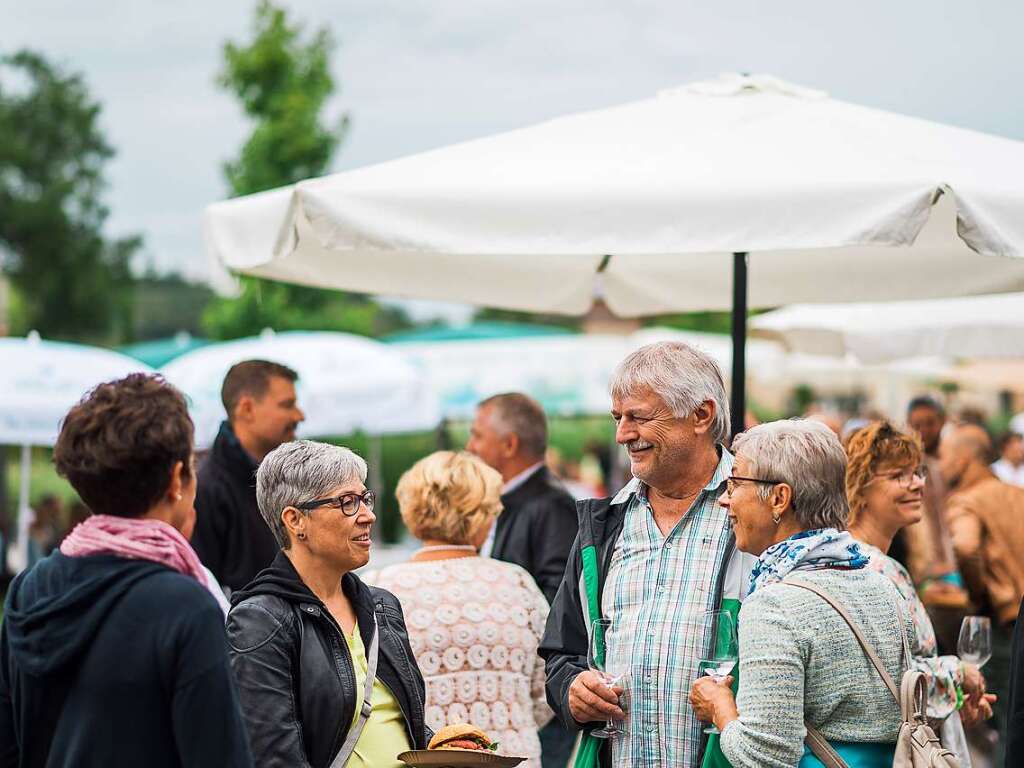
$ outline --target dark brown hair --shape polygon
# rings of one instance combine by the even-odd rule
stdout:
[[[299,375],[289,367],[270,361],[254,359],[240,362],[232,366],[226,375],[222,385],[221,397],[229,422],[233,418],[235,408],[242,396],[247,395],[260,399],[266,394],[272,378],[279,377],[295,383]]]
[[[193,428],[184,396],[158,375],[132,374],[122,379],[98,385],[70,410],[63,422],[53,456],[58,473],[66,478],[93,513],[137,518],[150,509],[167,490],[174,463],[183,462],[185,477],[191,475]]]
[[[880,468],[885,467],[901,468],[906,467],[915,468],[921,463],[924,453],[920,438],[914,432],[901,430],[884,420],[870,423],[850,435],[845,446],[848,459],[846,479],[846,489],[850,510],[850,522],[853,523],[866,506],[865,491],[867,486],[877,475]]]

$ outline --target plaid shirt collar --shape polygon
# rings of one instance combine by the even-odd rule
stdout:
[[[734,456],[720,443],[717,447],[719,455],[719,461],[709,482],[704,486],[703,492],[716,493],[726,481],[731,473],[734,462]],[[631,501],[634,496],[646,500],[648,493],[648,485],[638,478],[634,477],[613,497],[612,504],[623,504]]]

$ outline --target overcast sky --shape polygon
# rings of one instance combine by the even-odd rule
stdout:
[[[651,96],[660,89],[729,71],[765,72],[826,91],[842,99],[1024,140],[1024,56],[1019,52],[1024,6],[1019,0],[861,0],[857,3],[816,0],[751,2],[682,0],[655,3],[644,0],[296,0],[284,4],[310,26],[329,25],[340,44],[333,63],[341,89],[331,108],[351,114],[352,128],[335,161],[335,170],[356,167],[578,111]],[[32,47],[81,72],[104,107],[102,124],[118,153],[109,168],[110,234],[141,232],[146,239],[146,262],[201,278],[209,273],[200,235],[200,210],[226,194],[220,164],[236,153],[249,128],[234,101],[214,85],[224,41],[249,35],[253,0],[64,0],[0,1],[0,52]]]

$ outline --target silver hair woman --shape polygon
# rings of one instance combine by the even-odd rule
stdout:
[[[400,766],[396,755],[408,749],[425,747],[424,684],[413,657],[401,608],[392,593],[365,585],[352,571],[368,563],[376,496],[365,487],[366,463],[348,449],[310,441],[296,441],[280,446],[265,457],[257,473],[257,498],[261,514],[282,549],[271,565],[233,597],[227,627],[231,656],[256,764],[329,766],[342,753],[349,755],[346,766]],[[367,689],[373,707],[367,718],[363,706]]]
[[[845,491],[846,455],[836,435],[821,423],[793,419],[756,426],[734,440],[735,464],[720,503],[732,518],[738,549],[760,556],[752,572],[750,590],[740,612],[740,676],[743,682],[737,699],[729,688],[733,680],[697,679],[689,699],[699,717],[720,727],[722,752],[735,768],[785,768],[822,765],[804,746],[805,722],[817,728],[851,765],[890,766],[900,721],[898,705],[843,619],[822,597],[789,583],[794,576],[828,593],[854,617],[894,680],[900,680],[908,662],[903,652],[904,638],[913,638],[911,621],[887,578],[866,567],[868,561],[845,528],[849,511]]]

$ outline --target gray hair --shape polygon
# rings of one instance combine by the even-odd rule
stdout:
[[[724,443],[730,434],[730,412],[722,372],[716,361],[702,351],[686,343],[675,341],[665,341],[645,345],[627,356],[615,369],[610,384],[611,396],[619,398],[637,394],[639,390],[646,388],[659,395],[678,418],[686,418],[706,401],[714,401],[716,408],[711,434],[716,443]]]
[[[542,407],[536,400],[522,393],[511,392],[494,395],[485,399],[479,403],[478,408],[489,407],[493,410],[492,423],[496,429],[504,435],[511,433],[517,435],[522,453],[533,458],[543,458],[547,448],[548,435],[546,415]]]
[[[751,476],[788,484],[792,489],[792,511],[803,530],[831,527],[845,531],[849,514],[845,485],[847,464],[847,456],[837,436],[824,423],[803,419],[791,419],[766,423],[756,426],[734,438],[733,451],[743,456],[749,463]],[[759,485],[759,497],[766,500],[772,491],[769,485]]]
[[[282,549],[289,548],[288,534],[281,518],[284,508],[324,497],[339,485],[355,481],[366,482],[367,466],[364,460],[347,448],[309,440],[297,440],[282,444],[263,459],[256,474],[256,494],[260,513]]]

